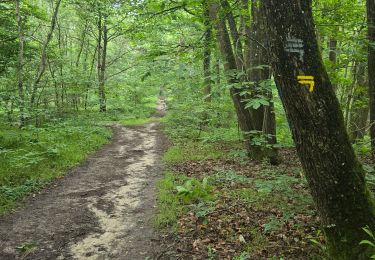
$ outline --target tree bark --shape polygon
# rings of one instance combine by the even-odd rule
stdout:
[[[353,96],[353,101],[351,114],[350,127],[349,126],[350,132],[350,137],[352,142],[354,142],[358,139],[362,139],[366,133],[367,123],[369,112],[369,108],[367,100],[368,92],[367,93],[368,85],[368,80],[366,74],[366,68],[367,64],[362,62],[358,66],[357,78],[356,83],[356,87]]]
[[[220,6],[216,3],[212,3],[209,10],[211,22],[216,25],[217,37],[218,43],[224,62],[224,68],[227,74],[227,80],[229,84],[233,85],[237,85],[240,83],[240,79],[236,75],[237,71],[237,66],[235,58],[229,36],[224,19],[218,19],[218,14]],[[254,128],[249,111],[249,110],[245,108],[245,105],[241,98],[241,88],[231,86],[230,91],[231,97],[233,101],[237,116],[240,128],[243,133],[245,145],[247,150],[250,151],[251,143],[249,132]]]
[[[98,90],[99,98],[99,111],[101,112],[105,112],[106,110],[106,105],[105,86],[105,82],[106,60],[107,51],[108,37],[108,32],[106,23],[106,19],[99,11],[98,30],[98,80],[99,86]]]
[[[252,20],[250,22],[250,15],[248,14],[249,4],[249,0],[242,0],[244,30],[246,42],[245,49],[245,62],[248,81],[253,83],[252,92],[253,92],[252,96],[255,97],[259,95],[266,97],[271,104],[268,106],[262,106],[257,109],[251,109],[251,114],[254,122],[255,130],[266,135],[268,144],[272,145],[277,143],[276,134],[276,124],[273,101],[272,90],[262,89],[261,84],[268,80],[271,80],[271,73],[269,67],[269,63],[267,50],[265,47],[267,44],[267,36],[265,28],[264,7],[263,3],[256,0],[252,0],[251,7]],[[256,148],[253,152],[253,157],[260,159],[265,157],[269,157],[272,163],[277,163],[277,150],[273,148],[266,149],[261,150]]]
[[[220,0],[222,6],[224,10],[226,17],[227,18],[231,36],[232,36],[232,40],[234,48],[233,47],[236,64],[239,71],[244,71],[245,67],[244,66],[244,62],[243,47],[239,32],[237,28],[237,25],[229,3],[227,0]]]
[[[367,0],[367,9],[368,31],[368,38],[369,42],[368,53],[368,68],[369,88],[370,110],[370,133],[371,141],[372,157],[375,158],[375,44],[375,0]]]
[[[338,43],[336,39],[335,38],[331,38],[329,41],[329,60],[335,65],[337,62],[337,43]]]
[[[18,58],[17,71],[18,92],[19,98],[19,106],[20,114],[19,116],[20,128],[24,126],[25,125],[24,110],[24,103],[25,99],[24,96],[23,79],[23,75],[24,53],[24,35],[22,21],[21,9],[20,4],[20,0],[16,0],[16,6],[17,24],[18,28],[19,48]]]
[[[58,13],[61,2],[61,0],[57,0],[53,15],[51,20],[51,24],[50,31],[48,32],[46,40],[43,45],[42,49],[41,58],[37,75],[35,80],[33,84],[33,87],[31,97],[31,106],[33,106],[35,102],[35,100],[37,93],[38,86],[41,80],[46,68],[47,50],[48,45],[52,38],[54,30],[56,26],[57,18]]]
[[[314,200],[322,223],[322,227],[327,239],[328,251],[333,259],[365,259],[365,253],[364,248],[358,244],[362,239],[366,239],[366,234],[361,229],[367,225],[374,231],[375,225],[374,207],[371,196],[367,188],[363,170],[355,155],[344,126],[343,116],[340,110],[339,104],[321,58],[315,32],[312,13],[311,0],[300,1],[272,0],[265,0],[266,15],[268,22],[268,30],[271,40],[272,65],[279,93],[286,112],[298,153]],[[307,87],[299,84],[296,77],[301,75],[313,76],[315,83],[314,91],[310,92]],[[287,44],[293,39],[300,39],[303,44],[304,54],[288,52]]]
[[[331,37],[328,44],[329,50],[329,60],[331,64],[330,65],[332,66],[332,70],[333,70],[335,74],[337,70],[337,49],[338,41],[337,41],[334,36],[332,39]],[[336,84],[332,84],[333,87],[336,93],[338,85]]]
[[[347,96],[344,114],[344,119],[345,126],[348,130],[350,123],[350,119],[352,104],[353,100],[353,96],[357,81],[357,76],[358,68],[357,70],[358,65],[358,61],[355,60],[353,63],[352,73],[353,77],[352,82],[348,88],[347,91]]]
[[[204,100],[207,102],[211,102],[211,91],[212,87],[211,72],[211,47],[212,33],[212,29],[209,16],[209,9],[208,5],[206,1],[203,1],[204,7],[205,8],[204,19],[205,32],[204,41],[203,60],[204,82]]]

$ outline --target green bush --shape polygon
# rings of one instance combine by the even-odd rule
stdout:
[[[209,179],[205,178],[201,181],[197,179],[193,178],[191,178],[186,181],[183,185],[177,186],[176,185],[177,195],[185,204],[196,203],[198,203],[202,201],[207,201],[211,199],[212,197],[212,191],[213,187],[208,184],[208,180]]]

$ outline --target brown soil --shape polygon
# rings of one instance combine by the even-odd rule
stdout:
[[[152,227],[152,216],[154,212],[155,198],[155,182],[161,172],[160,157],[164,149],[165,141],[157,123],[151,123],[142,126],[132,127],[126,127],[118,125],[112,125],[114,136],[112,142],[104,146],[81,165],[71,171],[63,178],[58,179],[42,191],[27,198],[16,211],[0,217],[0,259],[80,259],[155,259],[158,251],[157,236]],[[162,115],[164,111],[159,111],[158,116]],[[159,110],[163,109],[163,105],[159,105]]]

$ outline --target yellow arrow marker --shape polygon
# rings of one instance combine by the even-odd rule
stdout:
[[[312,76],[297,76],[298,83],[302,85],[308,85],[310,86],[309,91],[312,92],[314,91],[315,84],[314,77]]]

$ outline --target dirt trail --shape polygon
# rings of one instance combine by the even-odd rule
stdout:
[[[155,202],[155,182],[161,171],[160,156],[164,148],[164,139],[159,130],[157,123],[150,123],[143,126],[131,127],[113,125],[114,136],[111,143],[106,145],[80,166],[74,169],[65,177],[57,180],[39,194],[26,200],[23,206],[10,214],[0,217],[0,259],[77,259],[81,260],[102,259],[139,259],[154,258],[158,250],[156,241],[157,235],[153,232],[151,220],[153,214]],[[164,103],[159,103],[159,114],[163,113]],[[33,248],[30,253],[16,247]]]

